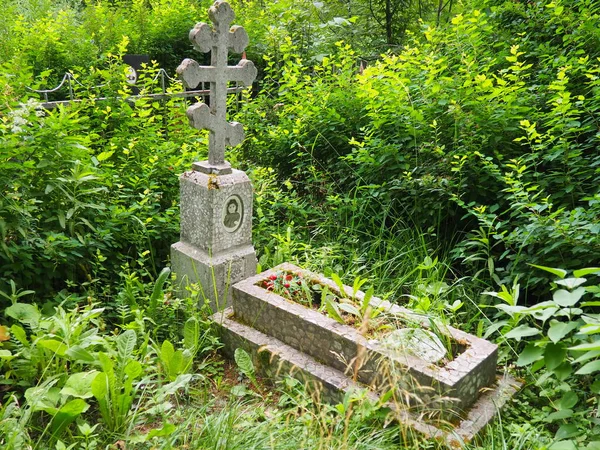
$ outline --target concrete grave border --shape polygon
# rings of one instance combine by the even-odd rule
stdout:
[[[212,315],[213,324],[224,345],[221,351],[230,359],[234,359],[235,350],[240,347],[251,355],[257,373],[273,382],[291,376],[304,383],[308,393],[318,397],[317,400],[332,403],[342,402],[346,393],[358,390],[367,390],[366,395],[372,402],[380,402],[380,396],[363,384],[355,381],[341,372],[321,363],[310,356],[276,339],[235,320],[233,307]],[[436,440],[454,449],[461,448],[467,443],[473,440],[495,416],[511,397],[515,395],[522,384],[506,374],[502,376],[495,376],[494,384],[483,391],[461,420],[451,424],[443,420],[427,420],[421,415],[391,402],[384,405],[390,409],[391,417],[407,429],[427,438]],[[408,444],[411,438],[409,433],[406,439]]]
[[[357,370],[356,379],[380,393],[394,386],[417,394],[419,403],[426,409],[439,411],[448,419],[459,416],[477,400],[480,391],[494,384],[497,360],[497,345],[449,326],[439,329],[465,350],[443,366],[434,365],[408,353],[399,355],[376,341],[367,339],[354,327],[339,323],[319,312],[288,300],[259,286],[262,281],[279,272],[295,273],[305,278],[329,287],[333,293],[340,291],[335,283],[322,276],[286,263],[233,285],[233,308],[236,320],[280,341],[339,371]],[[388,314],[420,323],[425,328],[429,328],[428,319],[407,309],[373,297],[370,304],[382,308]],[[352,297],[352,287],[345,286],[347,297]],[[359,290],[355,296],[358,301],[362,300],[364,293]]]

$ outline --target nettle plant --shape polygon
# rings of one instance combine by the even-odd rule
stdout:
[[[535,376],[535,385],[541,388],[540,397],[550,399],[550,405],[543,408],[547,414],[539,420],[558,425],[557,439],[575,438],[579,440],[594,437],[600,439],[600,419],[589,417],[587,404],[597,402],[600,391],[600,379],[597,374],[600,370],[600,316],[597,312],[600,305],[600,283],[584,286],[588,281],[589,276],[600,276],[600,268],[596,267],[574,270],[569,278],[566,270],[537,265],[533,266],[550,273],[558,278],[552,283],[552,299],[530,306],[519,305],[519,284],[515,282],[511,288],[502,285],[500,292],[484,292],[502,301],[492,307],[500,311],[488,329],[485,338],[499,331],[504,342],[510,344],[516,341],[520,352],[515,366],[526,368],[531,375]]]

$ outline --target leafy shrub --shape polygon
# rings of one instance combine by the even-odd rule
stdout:
[[[175,242],[178,232],[178,179],[176,174],[185,170],[195,148],[189,144],[201,140],[188,125],[178,99],[163,102],[141,99],[132,105],[123,100],[129,93],[123,85],[124,73],[118,64],[113,69],[97,71],[93,75],[105,81],[108,89],[114,89],[120,97],[106,102],[83,101],[71,106],[42,111],[35,102],[10,104],[11,109],[0,123],[0,137],[4,151],[0,164],[3,174],[1,186],[3,195],[0,199],[0,247],[0,290],[12,279],[22,288],[27,287],[37,291],[58,291],[70,283],[78,284],[118,278],[118,273],[135,267],[144,269],[148,281],[157,275],[156,267],[166,258],[170,243]]]
[[[544,263],[571,268],[597,263],[598,227],[597,196],[599,181],[597,146],[598,72],[595,23],[599,11],[589,2],[571,2],[541,2],[515,5],[507,1],[484,12],[476,10],[454,17],[447,26],[435,28],[427,26],[396,55],[388,54],[361,72],[353,61],[354,55],[347,46],[339,45],[337,54],[319,64],[303,62],[291,41],[281,45],[279,63],[269,62],[266,79],[273,80],[243,113],[250,118],[249,135],[242,152],[248,159],[276,168],[279,179],[288,181],[318,205],[338,195],[357,207],[376,199],[383,207],[374,212],[373,224],[391,226],[401,220],[435,232],[444,252],[456,246],[457,268],[478,271],[483,267],[470,264],[480,258],[469,243],[473,232],[481,226],[493,239],[486,261],[495,261],[487,282],[503,281],[529,270],[525,263]],[[533,277],[530,292],[539,296],[545,285],[541,275]],[[548,28],[559,37],[550,40]]]
[[[589,276],[600,273],[600,268],[588,268],[573,271],[572,277],[566,278],[567,270],[536,266],[556,276],[553,286],[552,300],[548,300],[529,307],[518,304],[519,292],[518,283],[508,290],[503,284],[501,292],[486,292],[501,301],[492,306],[499,310],[487,332],[488,336],[500,330],[502,341],[513,344],[520,354],[515,365],[526,368],[532,377],[533,389],[539,390],[541,398],[548,401],[543,406],[544,417],[536,419],[554,429],[556,441],[570,440],[571,445],[583,446],[588,442],[591,448],[600,441],[600,428],[597,422],[587,415],[587,404],[600,393],[600,382],[594,374],[600,371],[600,316],[596,313],[600,291],[600,284],[585,285]]]

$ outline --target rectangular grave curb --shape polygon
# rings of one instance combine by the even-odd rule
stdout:
[[[407,384],[406,389],[415,390],[416,385],[435,389],[432,396],[424,389],[420,395],[426,403],[435,404],[434,408],[447,411],[452,415],[459,414],[468,409],[478,399],[479,391],[494,383],[497,359],[497,345],[451,327],[445,327],[444,331],[455,341],[466,347],[465,351],[442,367],[436,366],[411,355],[392,355],[383,347],[376,342],[368,341],[353,327],[338,322],[320,313],[288,300],[257,285],[271,275],[281,271],[296,273],[329,287],[334,292],[339,290],[333,281],[288,263],[283,264],[237,283],[233,287],[233,308],[237,320],[281,341],[340,371],[346,371],[357,355],[366,354],[358,374],[358,380],[383,392],[390,383],[390,377],[382,378],[381,373],[396,373],[400,370],[409,373],[410,377],[403,376]],[[399,306],[374,297],[371,301],[373,305],[380,306],[387,312],[418,322],[424,327],[428,327],[427,319]],[[347,296],[352,298],[352,287],[345,286]],[[360,302],[364,294],[360,290],[355,297]],[[393,383],[397,385],[399,377],[393,376]]]
[[[313,358],[282,342],[234,320],[234,313],[231,307],[210,317],[224,345],[221,351],[232,359],[236,349],[241,348],[250,354],[258,374],[272,380],[282,379],[289,375],[305,383],[309,393],[318,394],[320,400],[330,403],[340,403],[347,392],[354,389],[368,389],[365,385],[355,382],[341,372],[318,362]],[[427,438],[437,440],[444,443],[450,448],[460,448],[473,439],[495,416],[506,403],[520,388],[522,384],[507,374],[500,376],[496,376],[493,385],[486,389],[471,407],[466,417],[451,429],[443,429],[420,418],[408,411],[399,409],[394,404],[385,404],[394,411],[395,420]],[[377,401],[379,396],[370,390],[367,395],[371,401]]]

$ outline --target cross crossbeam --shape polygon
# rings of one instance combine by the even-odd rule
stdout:
[[[251,61],[243,59],[234,67],[227,64],[229,49],[236,53],[242,53],[248,44],[249,38],[243,27],[239,26],[229,27],[236,16],[229,4],[225,1],[217,0],[209,10],[209,17],[215,27],[199,22],[190,32],[189,37],[195,49],[201,52],[211,52],[211,66],[200,66],[194,59],[185,59],[176,70],[181,77],[185,86],[193,89],[203,82],[210,82],[210,106],[204,103],[198,103],[188,107],[187,114],[191,126],[200,130],[209,129],[209,153],[207,163],[194,164],[194,168],[207,173],[223,174],[232,171],[225,159],[225,147],[238,145],[244,140],[244,129],[240,123],[227,121],[226,114],[227,94],[228,82],[233,81],[250,85],[257,75],[257,69]]]

